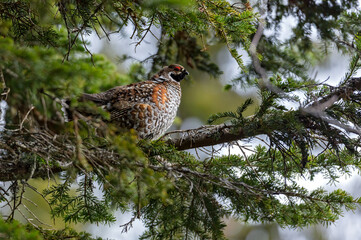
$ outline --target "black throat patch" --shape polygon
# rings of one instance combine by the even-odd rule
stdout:
[[[173,73],[170,74],[170,75],[175,81],[180,82],[183,78],[184,80],[184,78],[187,74],[187,72],[183,72],[177,75]]]

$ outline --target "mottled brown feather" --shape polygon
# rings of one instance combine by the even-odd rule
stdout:
[[[90,94],[84,93],[81,100],[87,100],[95,103],[110,112],[111,116],[111,121],[124,128],[133,128],[137,130],[139,138],[150,138],[152,139],[160,137],[171,125],[175,117],[180,102],[181,92],[179,81],[183,79],[188,73],[181,65],[173,64],[162,69],[149,80],[131,84],[124,86],[118,86],[101,93]]]

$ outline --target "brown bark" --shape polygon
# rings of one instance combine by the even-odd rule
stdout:
[[[246,135],[241,127],[235,127],[230,125],[222,124],[219,125],[215,125],[203,126],[196,129],[192,129],[188,130],[171,132],[165,135],[167,136],[172,135],[177,133],[178,135],[177,137],[166,140],[167,144],[173,145],[179,150],[184,150],[201,147],[211,146],[219,144],[228,143],[234,141],[240,140],[251,136]]]

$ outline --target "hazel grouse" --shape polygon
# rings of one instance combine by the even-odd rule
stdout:
[[[149,80],[122,86],[118,86],[101,93],[89,94],[84,93],[80,99],[90,101],[102,107],[110,113],[111,121],[120,127],[136,130],[139,138],[144,139],[156,139],[162,136],[165,132],[172,124],[175,118],[180,103],[181,93],[180,81],[189,73],[180,64],[172,64],[162,69]],[[69,117],[70,111],[68,107],[66,111]]]

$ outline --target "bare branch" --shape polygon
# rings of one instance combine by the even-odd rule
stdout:
[[[309,104],[308,106],[300,108],[300,111],[306,114],[310,114],[323,120],[331,124],[333,124],[346,130],[346,131],[355,133],[361,136],[361,130],[356,126],[350,126],[346,124],[340,122],[335,119],[330,118],[324,111],[328,108],[332,106],[333,104],[341,99],[347,99],[351,96],[354,91],[361,91],[361,77],[357,78],[352,78],[348,81],[346,85],[341,87],[337,87],[329,94]]]
[[[179,150],[183,150],[202,147],[207,146],[212,146],[217,144],[228,143],[246,138],[251,136],[246,135],[241,127],[236,128],[230,125],[223,124],[219,125],[215,125],[203,126],[199,128],[195,129],[186,130],[182,131],[183,130],[168,133],[164,136],[168,136],[172,134],[177,133],[181,136],[174,138],[172,138],[165,141],[170,144],[175,146]],[[257,133],[262,135],[262,132]]]

